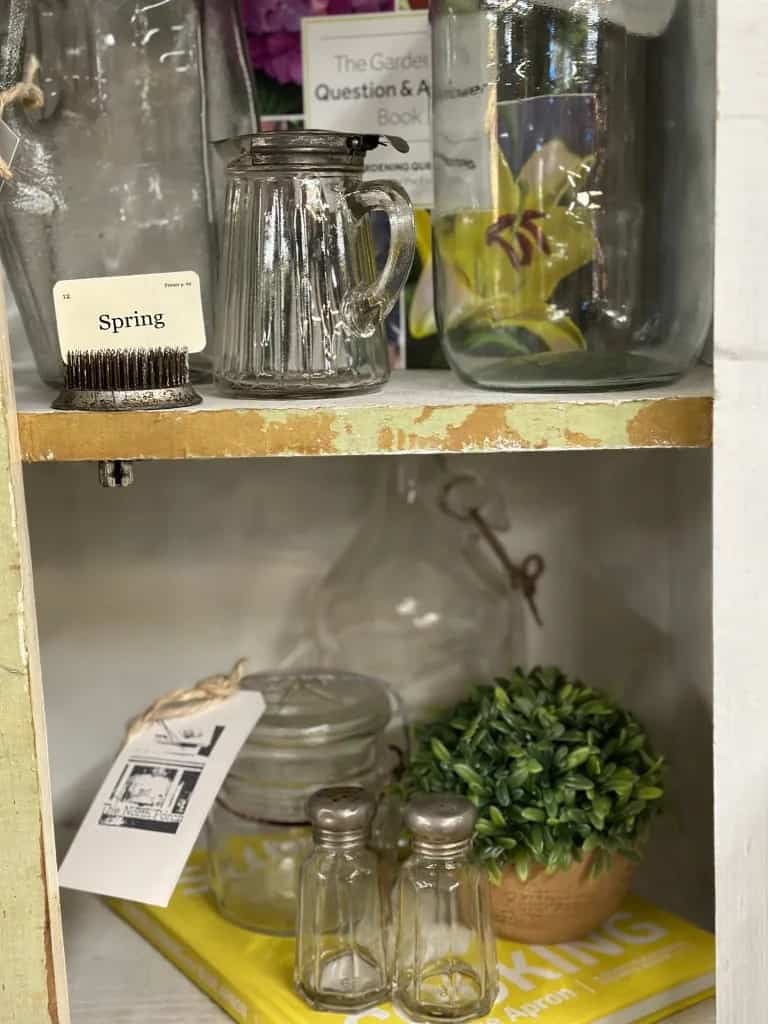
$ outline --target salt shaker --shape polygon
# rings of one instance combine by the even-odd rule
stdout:
[[[486,873],[471,860],[470,849],[477,811],[465,797],[446,795],[417,796],[405,808],[405,822],[413,837],[412,853],[402,868],[397,891],[393,992],[393,1002],[412,1021],[466,1021],[486,1016],[493,1006],[497,991],[496,951],[491,925]]]
[[[378,857],[366,846],[375,807],[373,796],[360,787],[333,787],[320,790],[308,800],[307,813],[313,829],[314,849],[302,866],[300,877],[295,973],[296,988],[307,1003],[316,1010],[343,1012],[365,1009],[389,998],[385,926],[380,885]]]

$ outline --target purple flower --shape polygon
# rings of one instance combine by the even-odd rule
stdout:
[[[263,71],[281,84],[301,82],[302,67],[301,54],[301,33],[282,31],[249,36],[249,47],[252,62],[255,68]]]
[[[249,34],[262,34],[280,32],[300,32],[300,21],[302,17],[325,13],[326,0],[243,0],[242,7],[246,29]]]
[[[394,10],[394,0],[242,0],[243,15],[249,38],[250,53],[254,67],[264,72],[282,84],[291,83],[300,84],[302,67],[300,25],[302,17],[324,15],[374,13]]]

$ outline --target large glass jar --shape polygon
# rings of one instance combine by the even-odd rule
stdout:
[[[145,3],[134,0],[62,0],[56,3],[10,0],[0,3],[0,29],[4,34],[0,57],[0,87],[5,88],[20,80],[31,55],[40,62],[36,80],[46,96],[43,109],[32,112],[15,103],[3,116],[21,138],[10,181],[4,186],[0,208],[0,251],[42,379],[55,387],[63,380],[51,289],[57,280],[171,271],[196,271],[200,277],[209,347],[213,345],[211,316],[215,273],[217,208],[223,209],[223,160],[213,143],[256,129],[256,111],[249,64],[239,20],[238,0],[167,0]],[[193,375],[199,379],[211,374],[209,349],[191,357]]]
[[[629,386],[668,381],[686,370],[700,353],[711,320],[713,248],[714,16],[687,0],[437,0],[433,8],[436,310],[444,348],[453,367],[467,381],[491,388],[576,389]]]
[[[273,934],[294,934],[300,865],[312,848],[311,830],[306,811],[307,799],[320,788],[338,785],[358,785],[378,796],[388,781],[390,761],[382,738],[391,716],[391,699],[385,686],[372,678],[327,670],[302,670],[251,675],[242,681],[243,688],[262,692],[267,709],[235,761],[206,824],[210,884],[219,912],[237,925]]]

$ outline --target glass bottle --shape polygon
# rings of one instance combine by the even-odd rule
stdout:
[[[713,12],[679,0],[437,0],[433,8],[436,312],[444,348],[453,367],[467,381],[490,388],[583,389],[661,383],[679,376],[699,357],[712,316],[715,82]]]
[[[4,116],[20,139],[11,181],[5,185],[0,206],[0,253],[22,316],[41,378],[54,387],[62,382],[62,371],[52,297],[52,285],[62,279],[192,270],[200,277],[209,348],[190,357],[195,379],[209,377],[214,343],[211,317],[217,245],[216,220],[224,198],[218,184],[222,159],[213,143],[256,129],[255,99],[237,0],[165,0],[149,4],[134,0],[62,0],[58,3],[6,0],[0,3],[0,24],[5,35],[0,53],[0,88],[19,81],[31,55],[40,62],[36,80],[45,94],[44,108],[32,112],[15,103]]]
[[[372,674],[387,681],[400,695],[410,718],[419,719],[462,698],[477,680],[509,671],[510,665],[525,662],[523,602],[470,524],[449,513],[454,510],[453,500],[468,497],[468,491],[497,530],[509,526],[500,497],[489,492],[474,474],[453,471],[437,458],[404,457],[380,459],[380,479],[372,509],[350,544],[321,585],[315,601],[314,628],[316,643],[323,663]]]
[[[385,383],[390,373],[384,322],[407,278],[416,246],[413,213],[407,194],[393,181],[362,182],[366,151],[388,144],[408,148],[404,141],[388,137],[325,131],[283,131],[257,134],[244,141],[242,154],[227,166],[228,183],[218,312],[219,356],[215,370],[218,387],[225,394],[244,396],[296,396],[369,390]],[[369,215],[380,210],[389,220],[389,248],[381,270],[376,267]]]
[[[301,867],[295,973],[296,988],[313,1009],[344,1012],[364,1009],[388,999],[389,989],[386,950],[386,921],[382,902],[378,858],[367,846],[375,801],[364,789],[353,787],[334,787],[321,790],[310,798],[307,809],[313,832],[314,850]]]
[[[464,1021],[487,1016],[495,1002],[497,991],[496,949],[491,924],[486,872],[472,861],[470,853],[477,810],[466,797],[439,794],[414,797],[405,808],[405,822],[412,835],[412,853],[401,869],[397,891],[393,1002],[413,1021]]]

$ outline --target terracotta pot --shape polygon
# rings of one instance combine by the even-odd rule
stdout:
[[[550,944],[583,938],[602,924],[618,909],[628,892],[635,865],[621,856],[615,856],[610,869],[592,881],[589,877],[592,855],[580,863],[574,863],[570,869],[549,875],[539,866],[534,867],[525,884],[519,880],[513,868],[505,869],[500,886],[490,885],[493,926],[497,936],[531,944]]]

